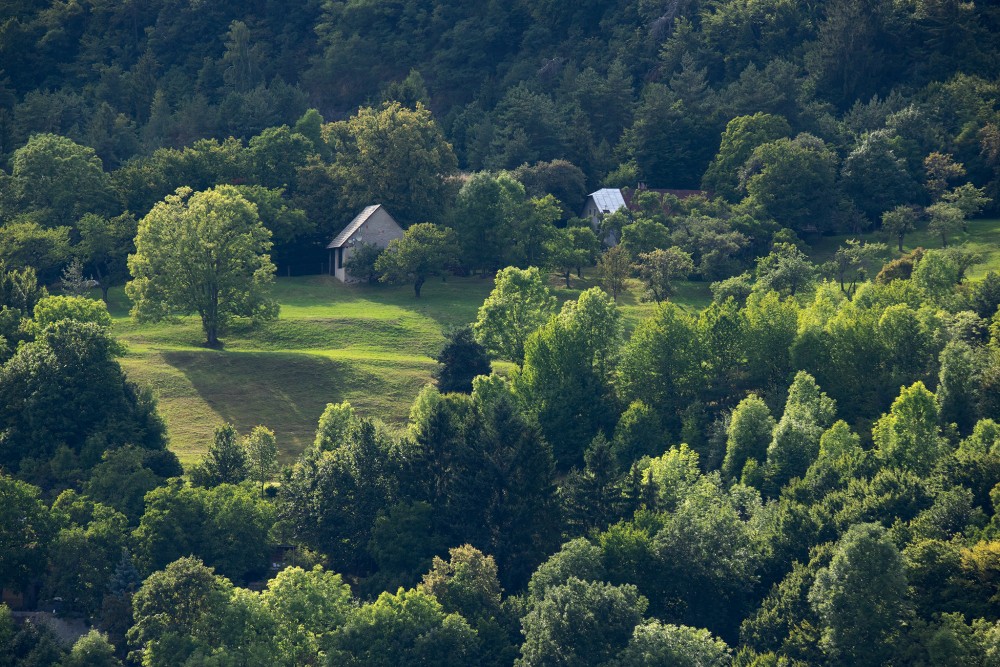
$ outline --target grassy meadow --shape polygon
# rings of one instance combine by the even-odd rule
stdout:
[[[128,318],[129,304],[122,290],[111,292],[115,334],[128,344],[128,353],[121,361],[130,378],[153,391],[168,429],[171,448],[186,466],[202,457],[218,424],[233,422],[242,433],[261,423],[276,431],[283,462],[291,462],[313,438],[319,416],[327,403],[347,400],[364,415],[377,417],[394,426],[402,426],[418,390],[432,379],[435,356],[443,344],[445,331],[473,321],[479,307],[492,289],[493,279],[477,277],[433,279],[426,284],[418,300],[409,286],[344,285],[329,276],[278,278],[273,291],[282,308],[278,319],[255,327],[238,322],[222,336],[223,350],[205,349],[199,319],[190,316],[175,323],[139,324]],[[654,307],[641,301],[637,284],[619,298],[629,330]],[[580,291],[595,284],[594,269],[584,279],[573,277],[571,290],[556,276],[552,276],[552,288],[561,301],[577,297]],[[693,308],[705,304],[711,296],[705,283],[682,284],[676,301]]]
[[[186,466],[198,460],[209,445],[215,428],[226,420],[245,433],[259,423],[275,430],[283,462],[291,462],[312,439],[319,416],[327,403],[347,400],[364,415],[380,418],[391,426],[403,426],[419,389],[431,380],[437,354],[449,329],[474,321],[478,309],[493,287],[493,279],[478,277],[431,279],[417,300],[410,286],[344,285],[327,275],[276,279],[274,294],[282,307],[279,319],[254,327],[238,322],[223,336],[224,350],[204,348],[199,320],[191,316],[176,323],[138,324],[128,318],[129,305],[122,289],[111,293],[115,333],[127,343],[129,352],[121,362],[131,378],[154,392],[169,431],[170,445]],[[990,270],[1000,270],[1000,220],[971,221],[968,230],[951,241],[981,252],[985,261],[970,271],[971,278],[979,278]],[[619,299],[628,333],[656,306],[641,300],[641,287],[633,280]],[[681,282],[673,301],[688,309],[705,307],[711,297],[707,282]],[[559,276],[551,275],[549,283],[560,301],[576,298],[583,289],[596,285],[596,269],[591,269],[583,279],[573,276],[569,290]],[[817,264],[830,259],[838,246],[851,235],[814,239],[811,252]],[[940,247],[940,240],[922,229],[905,237],[905,249]],[[861,236],[869,241],[880,240],[872,234]]]

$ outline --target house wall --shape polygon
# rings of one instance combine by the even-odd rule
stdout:
[[[343,263],[347,262],[352,252],[352,245],[363,242],[385,248],[391,240],[403,237],[403,231],[390,215],[383,208],[379,208],[371,215],[347,241],[343,249]],[[337,266],[337,252],[334,248],[331,255],[332,265],[336,277],[343,282],[351,284],[360,280],[352,276],[341,266]]]

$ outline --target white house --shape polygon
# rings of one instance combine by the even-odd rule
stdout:
[[[344,266],[351,255],[353,248],[363,243],[385,248],[391,240],[401,238],[404,234],[403,230],[382,205],[372,205],[364,209],[326,246],[330,253],[330,273],[344,283],[353,283],[359,280],[347,272]]]

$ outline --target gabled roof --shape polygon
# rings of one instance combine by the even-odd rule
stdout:
[[[375,212],[382,205],[372,205],[365,208],[328,244],[327,249],[334,249],[343,246],[348,240]]]
[[[620,190],[616,188],[603,188],[588,195],[588,197],[593,198],[595,204],[601,212],[614,212],[626,205],[625,201]]]

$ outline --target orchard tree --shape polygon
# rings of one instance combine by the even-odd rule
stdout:
[[[915,230],[917,221],[920,215],[919,208],[909,205],[900,205],[882,214],[882,231],[887,237],[896,239],[898,243],[898,251],[902,254],[904,238],[906,234]]]
[[[520,269],[516,267],[507,267],[497,273],[493,290],[478,311],[477,319],[473,326],[476,339],[494,356],[519,363],[523,360],[525,342],[530,334],[547,321],[555,311],[556,300],[549,290],[537,268]]]
[[[455,260],[456,252],[455,239],[453,230],[437,226],[431,223],[419,223],[407,229],[402,238],[392,240],[375,262],[375,270],[382,274],[380,281],[394,284],[413,282],[415,297],[419,298],[422,287],[428,277],[441,274]]]
[[[616,245],[604,253],[598,261],[598,270],[600,274],[603,289],[611,294],[612,298],[616,301],[619,294],[625,289],[628,278],[631,272],[631,261],[628,251],[621,245]]]
[[[940,235],[942,247],[948,247],[948,237],[961,231],[965,224],[965,217],[961,208],[953,204],[938,202],[928,207],[927,212],[930,217],[930,223],[927,231]]]
[[[646,297],[658,303],[674,294],[674,280],[685,278],[695,270],[691,255],[675,246],[665,249],[657,249],[650,252],[639,254],[636,266],[641,280],[646,286],[647,290]]]
[[[219,186],[213,189],[193,194],[189,188],[182,188],[156,205],[140,223],[136,243],[136,253],[129,256],[129,267],[134,278],[125,288],[133,303],[132,316],[140,321],[159,321],[173,316],[196,312],[200,317],[209,347],[219,347],[218,333],[236,316],[250,317],[255,320],[274,319],[279,307],[266,293],[276,271],[267,254],[271,247],[270,233],[261,223],[255,206],[248,201],[232,186]]]

